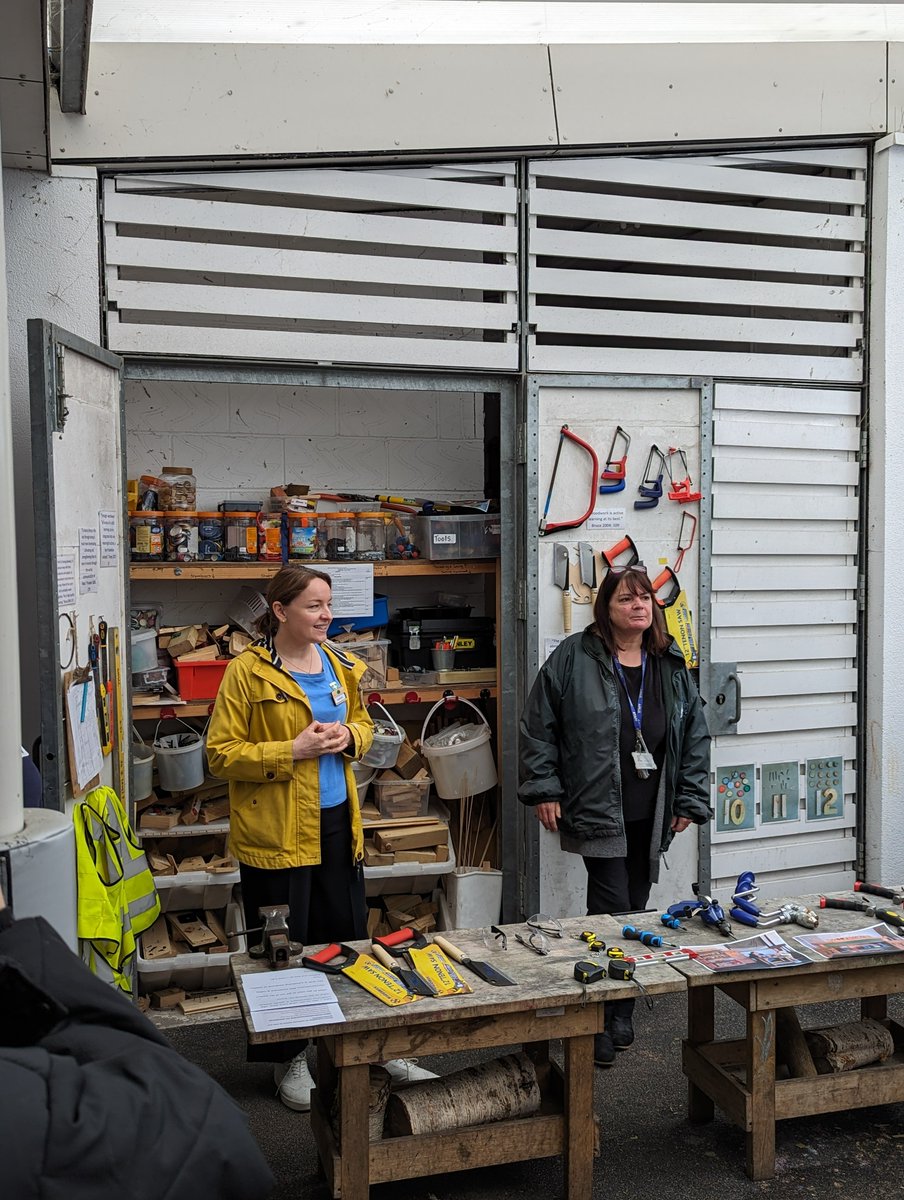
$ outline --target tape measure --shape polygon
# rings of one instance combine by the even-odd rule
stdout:
[[[608,948],[607,953],[607,958],[623,960],[625,957],[625,953],[623,949],[616,946]]]
[[[608,974],[611,979],[622,981],[629,981],[634,978],[635,966],[633,962],[621,961],[610,961],[608,964]]]
[[[574,976],[576,980],[584,984],[594,983],[605,977],[605,967],[600,962],[591,962],[586,960],[582,960],[575,963],[574,970]]]

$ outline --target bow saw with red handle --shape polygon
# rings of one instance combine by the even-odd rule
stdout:
[[[543,512],[539,526],[540,537],[562,530],[576,528],[584,524],[593,511],[596,503],[596,492],[599,469],[598,456],[591,445],[572,432],[567,424],[563,424],[560,431],[560,437],[554,462],[553,470]],[[584,514],[577,520],[553,522],[547,520],[553,490],[560,460],[563,444],[567,438],[584,449],[591,456],[592,464],[589,506]]]

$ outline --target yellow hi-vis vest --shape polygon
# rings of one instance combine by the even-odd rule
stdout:
[[[133,831],[118,795],[109,786],[92,789],[74,809],[78,880],[77,929],[83,959],[96,975],[131,995],[133,966],[137,935],[150,927],[159,915],[160,903],[144,851]]]

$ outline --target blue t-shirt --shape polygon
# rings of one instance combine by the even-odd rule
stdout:
[[[347,700],[337,704],[332,700],[335,689],[342,691],[342,686],[337,677],[329,658],[318,645],[318,649],[323,665],[323,670],[316,674],[290,672],[305,694],[315,720],[325,723],[337,721],[344,724],[348,711]],[[347,788],[343,758],[341,754],[326,754],[318,758],[320,806],[326,808],[338,806],[347,800]]]

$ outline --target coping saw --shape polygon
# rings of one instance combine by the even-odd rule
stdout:
[[[559,530],[577,528],[585,522],[594,510],[596,499],[596,484],[599,467],[598,457],[592,446],[572,432],[567,424],[563,424],[561,430],[551,478],[542,516],[539,525],[539,533],[541,537]],[[552,495],[564,442],[566,438],[581,447],[590,455],[592,463],[590,501],[586,512],[577,519],[568,521],[548,522],[548,516]]]
[[[650,449],[642,480],[638,490],[643,499],[634,501],[634,510],[652,509],[656,507],[663,494],[663,478],[665,470],[665,456],[657,445],[653,444]],[[658,466],[653,465],[658,458]]]

